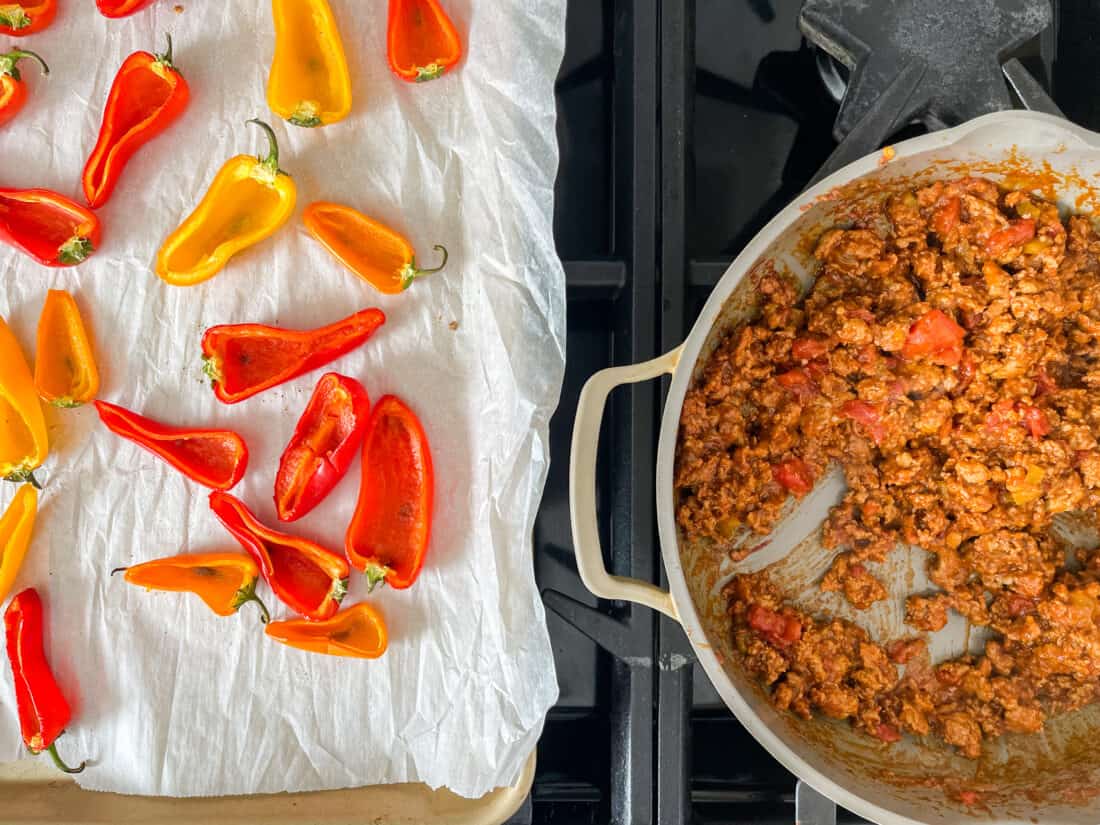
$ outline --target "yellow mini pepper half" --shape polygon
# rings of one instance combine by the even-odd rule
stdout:
[[[0,604],[4,601],[10,592],[28,549],[37,511],[37,491],[32,485],[26,484],[20,487],[8,508],[0,518]]]
[[[335,19],[327,0],[273,0],[273,15],[275,26],[275,50],[267,87],[267,100],[271,109],[290,123],[303,127],[316,127],[336,122],[346,117],[351,107],[350,77],[343,47]]]
[[[265,158],[241,155],[232,158],[220,169],[206,194],[194,211],[166,240],[157,255],[156,272],[164,281],[177,286],[195,285],[212,277],[222,269],[233,255],[269,237],[289,219],[296,203],[296,186],[288,174],[279,168],[279,152],[274,132],[267,123],[254,119],[249,121],[264,130],[269,142],[269,153]]]
[[[72,295],[64,290],[48,290],[37,331],[37,347],[34,377],[37,390],[43,400],[60,407],[75,407],[95,399],[99,386],[99,376],[90,342],[78,308]]]
[[[48,444],[46,426],[30,368],[17,340],[4,320],[0,316],[0,478],[15,482],[29,482],[38,486],[32,471],[40,466],[47,456]]]

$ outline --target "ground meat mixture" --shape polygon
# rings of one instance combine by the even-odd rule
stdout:
[[[821,268],[804,300],[791,279],[770,273],[759,282],[764,304],[757,320],[735,330],[718,347],[684,401],[676,470],[677,518],[687,538],[707,540],[736,559],[744,554],[745,533],[768,534],[790,496],[804,497],[832,463],[842,467],[849,490],[823,526],[823,544],[839,551],[820,584],[862,610],[888,595],[873,569],[901,541],[931,552],[928,574],[938,590],[908,596],[906,622],[916,631],[940,631],[953,611],[995,634],[982,655],[932,664],[919,636],[879,646],[856,624],[804,613],[782,600],[765,571],[734,577],[727,589],[735,640],[749,670],[769,686],[775,705],[806,717],[815,712],[843,720],[887,743],[906,733],[938,736],[969,757],[979,756],[982,740],[1008,731],[1035,732],[1050,716],[1100,699],[1100,553],[1078,551],[1073,565],[1050,531],[1053,515],[1070,511],[1097,512],[1100,493],[1100,242],[1088,217],[1061,219],[1056,206],[1024,191],[1004,191],[988,180],[964,177],[896,195],[853,226],[824,232],[814,252]]]

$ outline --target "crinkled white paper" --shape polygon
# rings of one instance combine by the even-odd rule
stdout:
[[[390,76],[385,60],[385,0],[333,0],[354,82],[354,109],[347,121],[311,131],[283,124],[267,108],[264,93],[274,37],[267,1],[162,0],[127,20],[106,20],[88,2],[65,2],[52,28],[15,43],[39,51],[52,66],[48,79],[26,64],[31,99],[22,114],[0,130],[0,186],[49,187],[80,200],[80,171],[95,140],[109,84],[126,55],[138,49],[162,51],[165,31],[174,35],[176,62],[191,84],[192,102],[184,117],[134,158],[105,208],[103,248],[78,269],[50,270],[0,247],[1,311],[31,354],[37,318],[48,287],[72,290],[91,327],[102,377],[101,397],[170,423],[232,427],[244,436],[252,453],[249,472],[234,492],[275,526],[272,487],[277,461],[322,370],[231,407],[217,403],[199,368],[202,330],[217,323],[262,322],[302,328],[326,324],[367,306],[382,306],[389,320],[365,346],[329,367],[362,381],[372,398],[398,393],[419,413],[431,441],[436,472],[436,506],[432,542],[424,572],[411,590],[367,592],[356,572],[345,605],[368,598],[384,612],[391,636],[390,651],[377,662],[305,654],[267,640],[252,604],[232,618],[217,618],[194,596],[145,592],[107,575],[110,568],[183,552],[240,549],[209,512],[207,491],[100,425],[93,408],[47,412],[52,447],[40,476],[46,485],[32,547],[16,587],[40,587],[49,610],[50,656],[76,715],[58,747],[68,761],[91,760],[78,781],[87,788],[157,795],[211,795],[325,789],[419,780],[473,797],[513,781],[534,747],[557,690],[543,611],[533,578],[531,532],[547,469],[547,423],[557,402],[564,363],[565,289],[550,226],[557,154],[553,84],[564,44],[562,0],[444,0],[467,46],[463,65],[441,80],[412,86]],[[296,214],[277,235],[235,258],[215,279],[193,288],[170,288],[152,273],[161,240],[190,212],[225,159],[265,147],[251,116],[271,121],[299,193]],[[408,234],[426,265],[434,265],[433,243],[448,245],[450,265],[398,297],[383,297],[338,264],[301,228],[301,210],[318,199],[348,203]],[[358,460],[334,494],[291,530],[340,549],[358,489]],[[4,663],[0,680],[0,761],[22,757],[10,672]],[[261,594],[279,618],[290,614],[262,584]],[[0,507],[9,503],[14,488],[0,490]]]

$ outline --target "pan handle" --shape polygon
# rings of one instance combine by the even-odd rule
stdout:
[[[620,385],[639,382],[674,372],[682,352],[679,347],[655,359],[634,365],[605,369],[593,375],[586,383],[580,395],[572,441],[570,463],[570,503],[572,534],[579,573],[587,589],[598,597],[631,602],[650,607],[679,622],[678,612],[670,594],[648,582],[610,575],[606,569],[598,529],[596,498],[596,478],[597,452],[602,417],[610,391]]]

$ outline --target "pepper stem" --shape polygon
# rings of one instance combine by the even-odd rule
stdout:
[[[165,32],[165,36],[167,41],[167,48],[165,52],[161,54],[155,54],[156,62],[170,68],[175,68],[173,62],[173,45],[170,33]]]
[[[50,71],[48,66],[42,57],[36,53],[30,50],[13,49],[12,51],[0,56],[0,76],[10,76],[16,80],[21,80],[21,74],[17,66],[18,61],[24,58],[29,57],[35,60],[41,67],[44,74],[48,75]]]
[[[85,769],[87,762],[83,761],[77,768],[71,768],[62,760],[57,751],[56,747],[56,743],[52,743],[47,750],[57,768],[67,774],[79,774]]]
[[[416,278],[441,271],[446,266],[449,256],[448,250],[444,246],[437,244],[432,249],[442,253],[443,257],[441,263],[436,267],[424,269],[417,268],[415,255],[412,259],[401,271],[401,286],[402,290],[408,289]]]
[[[15,483],[29,483],[37,490],[43,489],[34,474],[32,469],[17,471],[5,477],[4,480]]]
[[[90,239],[77,235],[67,241],[58,248],[58,262],[63,265],[72,265],[81,263],[94,252],[94,246]]]
[[[218,359],[213,356],[205,356],[203,359],[202,371],[209,379],[213,387],[222,380],[221,372]]]
[[[19,6],[12,6],[0,12],[0,26],[8,27],[14,30],[25,28],[31,25],[32,20],[23,8]]]
[[[113,576],[118,573],[127,571],[129,568],[125,566],[121,566],[123,567],[118,567],[111,570],[109,576]]]
[[[375,563],[371,563],[366,566],[363,571],[368,583],[368,593],[373,591],[377,585],[383,582],[388,574],[392,572],[389,567]]]
[[[241,602],[242,605],[249,602],[256,602],[261,613],[261,622],[265,625],[270,622],[270,614],[268,609],[264,603],[254,591],[249,597]]]
[[[271,126],[265,122],[255,118],[246,121],[260,127],[265,133],[268,140],[269,148],[267,157],[258,156],[258,161],[268,168],[274,173],[282,172],[279,168],[279,151],[276,136]]]

